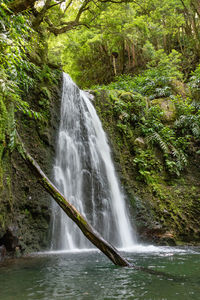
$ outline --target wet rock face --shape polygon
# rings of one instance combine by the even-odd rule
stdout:
[[[0,240],[0,244],[1,248],[0,252],[2,255],[3,257],[5,254],[5,252],[14,252],[17,246],[19,241],[17,235],[17,228],[13,226],[13,227],[8,228],[6,232]]]
[[[0,244],[2,255],[6,252],[6,255],[18,255],[38,251],[42,249],[48,249],[50,240],[49,235],[51,210],[50,212],[50,197],[40,186],[32,172],[22,159],[17,151],[13,151],[11,156],[10,152],[5,148],[3,159],[1,163],[2,169],[2,187],[0,183]],[[55,156],[56,138],[57,129],[59,125],[60,96],[60,90],[59,86],[50,86],[51,94],[51,98],[46,108],[42,110],[39,104],[39,91],[30,93],[28,100],[30,107],[33,107],[35,111],[42,111],[47,120],[44,122],[37,121],[21,114],[17,115],[18,131],[27,149],[39,164],[44,172],[51,178],[53,161]],[[48,133],[48,137],[44,134]]]
[[[6,253],[6,248],[3,244],[1,247],[0,245],[0,262],[3,261],[4,257],[5,259]]]

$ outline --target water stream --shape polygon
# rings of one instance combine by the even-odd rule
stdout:
[[[125,204],[124,196],[120,188],[111,157],[110,149],[100,121],[92,104],[85,93],[79,89],[69,76],[63,73],[63,90],[62,95],[60,124],[58,136],[56,161],[54,167],[54,174],[55,182],[58,188],[66,197],[81,213],[88,221],[103,237],[114,245],[121,248],[125,248],[133,246],[136,242],[135,234],[131,225]],[[52,250],[71,250],[89,248],[92,246],[83,235],[77,227],[61,210],[57,204],[53,204]]]

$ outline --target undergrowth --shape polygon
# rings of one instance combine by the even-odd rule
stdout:
[[[106,86],[98,86],[96,90],[108,90],[112,104],[114,115],[116,119],[116,127],[120,134],[130,141],[130,145],[133,145],[134,157],[133,163],[138,171],[138,179],[151,184],[156,183],[159,172],[163,176],[181,176],[188,164],[188,158],[192,155],[200,154],[200,111],[198,101],[194,98],[178,95],[174,92],[173,85],[173,80],[182,80],[182,75],[179,68],[180,55],[174,50],[170,55],[166,55],[163,51],[159,50],[155,54],[147,69],[140,75],[132,77],[129,75],[118,76],[115,81]],[[199,67],[193,72],[189,83],[191,95],[200,90],[199,82],[200,82]],[[166,112],[161,103],[166,100],[171,103],[173,110],[173,118],[168,120],[165,117]],[[137,143],[139,137],[141,143]],[[160,98],[157,100],[153,99]]]

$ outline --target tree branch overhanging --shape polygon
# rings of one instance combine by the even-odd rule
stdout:
[[[61,0],[61,1],[55,3],[51,5],[49,5],[49,9],[53,8],[54,7],[63,3],[64,1],[65,3],[65,0]],[[72,2],[73,0],[70,1]]]
[[[106,3],[124,3],[135,2],[132,0],[96,0],[98,1],[90,0],[84,0],[79,8],[75,17],[74,20],[64,23],[66,24],[60,23],[59,25],[55,26],[51,21],[47,21],[48,19],[46,15],[48,10],[49,10],[56,6],[60,5],[65,2],[65,0],[55,1],[54,1],[53,5],[51,0],[46,0],[41,10],[37,12],[33,21],[33,27],[37,30],[42,22],[45,21],[50,26],[46,29],[48,30],[55,35],[58,35],[66,32],[76,28],[80,26],[84,26],[89,27],[89,25],[84,22],[80,22],[80,20],[82,16],[85,11],[89,11],[92,16],[92,14],[90,8],[90,4],[94,3],[96,6],[99,2],[100,5]],[[20,0],[16,0],[12,2],[11,3],[9,7],[14,13],[18,13],[28,9],[33,8],[35,4],[38,1],[34,0],[26,0],[24,1]],[[66,6],[63,11],[63,16],[64,16],[66,12],[73,3],[73,0],[69,0],[66,4]],[[97,17],[95,16],[94,16],[91,22]]]
[[[45,3],[45,4],[41,10],[38,14],[34,21],[33,22],[33,26],[36,30],[37,29],[43,20],[47,11],[50,7],[51,0],[47,0]]]
[[[80,22],[80,19],[82,15],[85,11],[89,10],[89,5],[91,1],[92,0],[85,0],[79,9],[75,18],[73,21],[66,22],[62,22],[61,21],[60,26],[54,27],[52,23],[50,26],[50,22],[48,22],[49,28],[48,26],[48,30],[54,34],[54,35],[58,35],[66,32],[76,28],[80,26],[84,26],[89,27],[86,23],[82,22]],[[68,4],[70,5],[68,7],[70,6],[72,1],[71,0]],[[63,26],[64,25],[66,26]],[[63,27],[60,27],[61,26]]]
[[[56,36],[58,35],[74,29],[80,26],[84,26],[89,28],[88,24],[74,21],[70,21],[72,22],[65,22],[66,26],[64,26],[60,28],[52,26],[52,23],[51,26],[49,21],[48,23],[50,26],[48,27],[48,31],[52,33]]]

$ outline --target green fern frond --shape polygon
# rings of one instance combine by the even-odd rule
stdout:
[[[148,139],[153,143],[155,143],[159,145],[161,149],[164,153],[169,153],[169,149],[167,144],[162,138],[158,132],[155,131],[151,134],[153,135],[150,135]]]
[[[194,137],[199,138],[200,136],[200,128],[199,124],[195,123],[193,123],[192,128],[191,130],[194,136]]]

